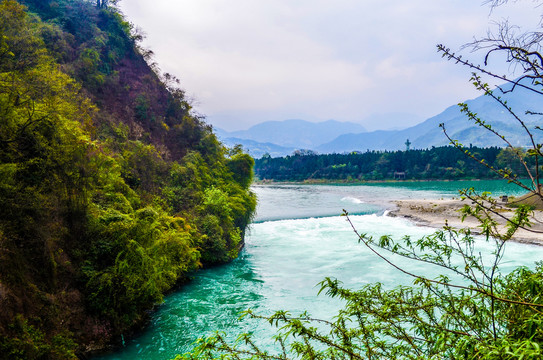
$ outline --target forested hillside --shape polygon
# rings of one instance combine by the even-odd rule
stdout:
[[[254,211],[256,200],[249,188],[252,176],[253,159],[245,153],[224,148],[203,120],[194,115],[176,79],[148,64],[150,52],[137,45],[141,37],[117,10],[103,1],[67,0],[1,0],[0,8],[0,359],[69,359],[118,342],[145,322],[147,311],[162,300],[163,294],[177,284],[186,280],[199,267],[228,261],[236,257],[242,244],[245,229]]]
[[[448,179],[501,178],[502,176],[492,169],[508,169],[513,174],[520,174],[525,170],[518,162],[518,157],[513,150],[494,147],[486,148],[470,147],[469,152],[472,156],[485,160],[486,165],[473,161],[463,152],[452,146],[444,146],[423,150],[391,151],[370,151],[363,153],[337,154],[326,154],[318,155],[312,152],[298,152],[290,156],[279,158],[265,156],[255,161],[255,174],[259,180],[288,181],[322,180],[335,181],[355,181],[405,179]],[[532,161],[525,156],[528,162]],[[522,149],[516,149],[523,153]]]

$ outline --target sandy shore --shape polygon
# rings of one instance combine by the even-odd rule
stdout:
[[[409,219],[420,225],[438,228],[442,228],[446,223],[450,226],[457,228],[471,228],[473,232],[478,233],[480,232],[479,222],[473,217],[467,217],[462,223],[459,211],[465,204],[470,204],[469,200],[462,201],[462,200],[449,199],[441,200],[412,199],[395,201],[396,207],[390,213],[391,216],[397,216]],[[515,235],[513,240],[520,242],[543,245],[543,212],[535,210],[531,229],[536,232],[519,229]],[[514,211],[505,210],[499,213],[507,217],[511,217]],[[496,215],[494,217],[502,227],[507,222]]]

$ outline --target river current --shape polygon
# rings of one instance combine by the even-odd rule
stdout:
[[[95,358],[104,360],[131,359],[170,359],[191,349],[198,338],[210,335],[215,330],[224,331],[232,339],[244,332],[251,332],[260,344],[268,344],[275,331],[268,324],[258,321],[238,320],[240,313],[248,309],[263,315],[269,315],[278,310],[288,310],[295,316],[307,310],[313,317],[331,319],[341,307],[339,301],[318,293],[318,283],[326,277],[335,277],[349,287],[356,288],[369,283],[380,282],[389,287],[401,284],[410,284],[413,280],[400,274],[361,245],[346,219],[340,215],[345,208],[350,214],[350,218],[359,232],[374,236],[389,235],[396,239],[408,234],[416,239],[436,230],[418,226],[404,219],[387,216],[388,210],[393,207],[393,200],[416,198],[445,198],[458,197],[458,189],[472,187],[481,191],[491,191],[494,196],[523,194],[517,187],[498,181],[458,182],[407,182],[351,186],[343,185],[262,185],[252,187],[259,199],[257,215],[246,236],[246,245],[238,259],[226,265],[197,272],[190,283],[168,297],[153,315],[149,327],[137,338],[126,340],[124,347],[117,352]],[[504,273],[519,265],[534,266],[535,261],[543,259],[543,247],[514,243],[509,243],[501,268]],[[392,259],[406,269],[433,277],[439,270],[399,259]],[[483,253],[492,251],[488,244],[481,240],[480,247]]]

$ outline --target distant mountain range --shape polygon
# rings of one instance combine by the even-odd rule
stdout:
[[[467,146],[471,144],[478,147],[499,146],[507,145],[502,139],[483,128],[474,124],[465,114],[461,113],[458,104],[448,108],[437,116],[432,117],[421,123],[403,130],[395,131],[377,131],[368,133],[352,134],[344,134],[330,142],[313,149],[320,153],[375,150],[400,150],[406,148],[405,142],[409,138],[412,149],[422,149],[450,144],[439,125],[443,123],[448,134],[454,139]],[[528,146],[530,139],[520,125],[503,106],[490,97],[484,95],[475,99],[466,101],[471,111],[490,124],[496,130],[507,138],[513,146]],[[542,113],[541,95],[518,88],[513,92],[501,96],[507,103],[526,123],[540,143],[543,139],[543,133],[539,130],[535,130],[535,126],[541,125],[542,115],[524,115],[526,110]]]
[[[297,148],[293,147],[285,147],[271,143],[267,142],[258,142],[253,140],[243,139],[232,137],[221,138],[219,134],[219,137],[224,145],[231,148],[239,144],[241,144],[246,152],[255,158],[261,158],[264,154],[268,154],[272,157],[280,157],[292,154]],[[217,133],[217,130],[214,131]]]
[[[272,157],[290,155],[295,149],[309,149],[321,153],[340,153],[354,151],[381,150],[401,150],[406,148],[405,144],[408,138],[413,149],[421,149],[445,145],[449,143],[438,124],[443,123],[449,135],[463,144],[482,147],[495,146],[506,146],[502,139],[488,131],[476,125],[460,112],[459,106],[455,105],[448,108],[441,113],[418,124],[401,130],[382,130],[367,132],[360,124],[330,120],[319,124],[301,120],[271,121],[262,123],[243,131],[229,132],[218,129],[216,131],[220,139],[229,147],[239,143],[253,156],[257,158],[268,152]],[[503,135],[515,146],[527,146],[530,140],[525,131],[504,107],[488,96],[483,95],[475,99],[466,101],[471,111],[475,113]],[[526,110],[543,113],[543,106],[540,95],[518,87],[514,92],[500,95],[507,103],[523,120],[539,142],[543,142],[543,132],[534,128],[542,123],[543,115],[525,115]]]
[[[367,131],[362,125],[350,122],[341,122],[332,120],[316,123],[298,119],[292,119],[281,121],[268,121],[253,126],[247,130],[228,132],[219,128],[215,128],[215,132],[225,145],[230,146],[237,144],[241,144],[253,157],[260,157],[266,152],[273,156],[282,156],[290,154],[297,149],[314,149],[322,144],[327,143],[344,134],[351,133],[361,133]]]

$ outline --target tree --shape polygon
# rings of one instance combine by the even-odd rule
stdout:
[[[503,230],[498,227],[497,217],[501,216],[497,202],[487,194],[477,194],[468,188],[460,193],[475,204],[462,209],[462,216],[474,216],[478,219],[486,241],[494,244],[494,256],[491,262],[483,262],[475,247],[475,240],[470,229],[455,230],[447,226],[430,236],[415,240],[406,237],[400,241],[393,241],[388,235],[375,240],[353,229],[361,244],[399,271],[413,278],[413,285],[388,290],[377,284],[370,284],[359,290],[346,289],[335,279],[327,278],[321,284],[321,291],[344,300],[347,305],[330,321],[315,319],[306,313],[296,317],[282,310],[270,316],[262,316],[247,310],[246,316],[262,319],[279,328],[275,341],[276,351],[270,352],[257,346],[248,334],[241,335],[235,344],[228,343],[222,333],[203,340],[194,351],[182,358],[195,359],[220,357],[227,359],[477,359],[541,359],[543,354],[540,344],[543,340],[543,263],[539,263],[534,270],[522,267],[507,275],[500,275],[499,267],[506,245],[520,228],[529,230],[532,212],[525,206],[519,206]],[[486,161],[445,134],[455,146],[475,161],[537,196],[541,197],[539,170],[543,146],[534,139],[534,132],[541,131],[540,127],[530,127],[524,116],[541,115],[529,109],[512,109],[500,93],[515,91],[521,88],[543,94],[543,57],[540,52],[543,39],[543,31],[517,35],[507,23],[502,23],[497,34],[470,44],[476,49],[486,51],[484,66],[474,65],[451,52],[443,46],[437,47],[445,57],[471,68],[474,72],[472,79],[475,86],[500,104],[516,124],[524,129],[532,145],[525,153],[517,149],[487,121],[472,112],[466,104],[459,105],[469,119],[504,141],[507,156],[513,154],[531,183],[527,185],[521,182],[521,174],[512,173],[510,169],[491,166]],[[387,253],[396,254],[416,262],[430,263],[443,268],[443,274],[435,279],[407,271],[386,258]],[[522,69],[522,76],[513,79],[494,73],[489,65],[489,60],[495,52],[505,52],[507,62]],[[495,91],[481,79],[482,74],[510,84]],[[494,7],[506,3],[506,0],[487,1]],[[517,113],[525,110],[525,115]]]
[[[114,5],[119,1],[117,0],[96,0],[96,7],[99,8],[107,8],[110,3]]]

